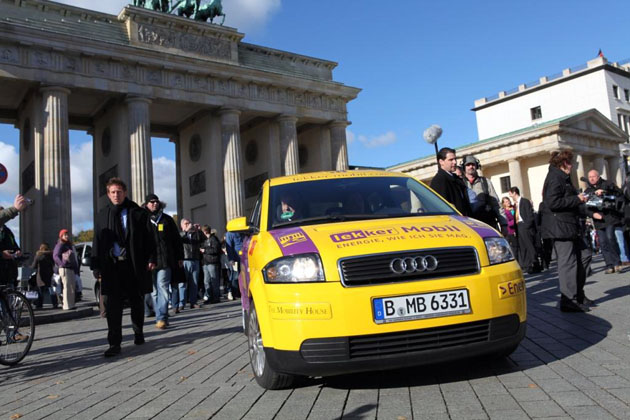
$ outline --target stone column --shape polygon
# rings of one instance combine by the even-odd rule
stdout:
[[[596,156],[593,160],[593,169],[597,170],[599,172],[600,176],[606,178],[605,173],[606,172],[605,161],[603,157],[601,156]]]
[[[130,145],[131,170],[130,193],[130,199],[141,205],[148,193],[154,193],[150,128],[149,107],[151,100],[141,97],[128,97],[125,101],[127,105],[128,125]]]
[[[43,225],[44,235],[44,240],[52,244],[56,242],[59,230],[63,228],[72,231],[71,185],[70,176],[68,101],[69,90],[61,87],[46,87],[41,89],[43,113],[42,125],[43,131],[43,211],[44,221]]]
[[[510,182],[511,186],[515,186],[519,188],[521,195],[524,194],[524,188],[521,169],[520,161],[516,159],[509,159],[508,162],[510,178]]]
[[[321,161],[320,166],[322,171],[328,171],[332,170],[331,140],[330,128],[325,126],[320,126],[320,157]]]
[[[277,121],[270,121],[268,125],[268,144],[269,156],[270,156],[268,165],[269,171],[269,177],[277,177],[282,175],[283,171],[283,164],[281,161],[279,125]]]
[[[168,141],[175,144],[175,149],[176,176],[176,206],[178,218],[180,220],[184,217],[183,212],[183,205],[182,190],[183,186],[182,181],[181,154],[181,143],[179,137],[173,137]]]
[[[622,186],[622,180],[620,168],[620,157],[611,157],[607,159],[609,172],[608,173],[608,180],[614,182],[618,186]]]
[[[279,130],[280,146],[283,175],[291,175],[299,173],[299,165],[298,146],[296,125],[297,117],[284,115],[278,118]]]
[[[587,187],[587,184],[581,180],[582,176],[586,178],[586,165],[584,157],[582,154],[576,154],[576,163],[577,165],[576,172],[578,183],[579,188],[581,188],[583,192]]]
[[[240,130],[240,121],[239,123],[240,110],[226,108],[220,111],[223,162],[223,175],[225,202],[226,221],[229,221],[235,218],[243,216],[244,193],[241,172],[242,174]]]
[[[346,140],[346,128],[348,125],[348,121],[336,121],[330,124],[331,151],[332,159],[332,170],[343,171],[348,169],[347,143]]]

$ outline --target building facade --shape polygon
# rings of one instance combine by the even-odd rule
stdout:
[[[68,129],[84,130],[93,135],[93,183],[95,212],[107,203],[104,184],[114,175],[128,183],[130,198],[140,204],[153,188],[151,137],[168,137],[176,146],[178,214],[223,230],[227,220],[247,214],[260,185],[269,177],[313,170],[342,170],[348,167],[346,141],[347,105],[360,91],[333,80],[334,62],[245,43],[237,30],[128,5],[116,16],[46,1],[26,0],[0,0],[0,91],[0,121],[14,124],[20,131],[20,190],[36,202],[20,219],[21,244],[24,249],[34,249],[43,241],[55,242],[58,229],[72,227]]]

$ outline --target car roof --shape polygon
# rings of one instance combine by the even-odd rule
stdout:
[[[365,177],[410,177],[404,173],[374,170],[350,170],[348,171],[327,171],[304,173],[279,177],[270,179],[270,186],[274,186],[292,183],[330,179],[352,178]]]

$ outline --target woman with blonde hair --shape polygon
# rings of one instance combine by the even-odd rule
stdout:
[[[57,267],[62,281],[63,291],[62,297],[63,310],[75,309],[75,290],[76,276],[79,271],[76,255],[67,229],[62,229],[59,233],[59,239],[53,251],[53,258]]]
[[[36,302],[36,308],[42,309],[45,295],[49,295],[54,310],[58,305],[56,293],[51,293],[52,279],[54,272],[54,265],[55,265],[49,245],[46,243],[42,243],[39,248],[30,269],[36,270],[36,279],[38,290],[38,298]]]

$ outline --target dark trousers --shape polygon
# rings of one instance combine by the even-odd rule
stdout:
[[[116,345],[120,345],[122,341],[122,326],[123,304],[124,299],[127,298],[130,303],[132,327],[135,335],[143,335],[144,313],[144,301],[143,296],[139,292],[135,280],[135,276],[128,260],[124,262],[119,262],[115,264],[116,272],[116,276],[112,278],[103,278],[102,281],[107,281],[107,295],[102,296],[103,302],[105,309],[108,328],[108,342],[110,346]]]
[[[521,266],[524,271],[530,270],[534,267],[536,260],[536,251],[534,243],[535,239],[535,233],[530,229],[526,228],[525,224],[521,222],[517,224],[517,233],[519,252],[519,256],[518,260]]]
[[[559,284],[562,300],[576,299],[581,303],[584,298],[584,286],[586,282],[586,273],[592,258],[592,252],[583,240],[577,239],[575,240],[554,240],[554,248],[556,253]]]
[[[615,226],[610,225],[598,230],[597,231],[600,241],[600,246],[607,268],[615,267],[621,265],[620,254],[615,234]]]

